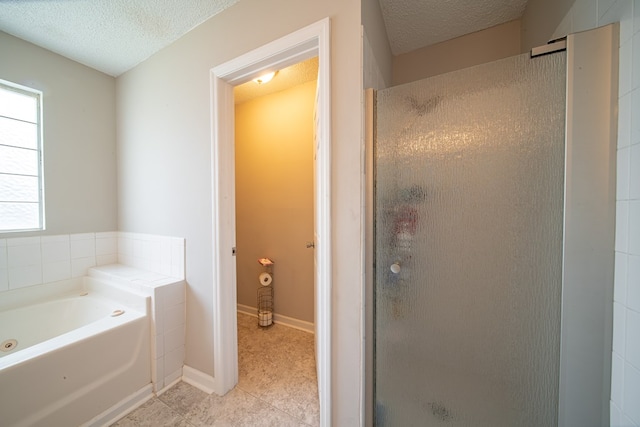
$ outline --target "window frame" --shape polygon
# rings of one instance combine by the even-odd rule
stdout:
[[[36,142],[38,177],[38,226],[34,228],[22,228],[6,229],[0,228],[0,234],[11,233],[37,231],[42,231],[46,230],[45,213],[44,180],[43,119],[43,92],[39,90],[12,82],[4,79],[0,79],[0,89],[11,91],[24,95],[32,97],[36,99],[36,136],[37,140]],[[15,120],[13,117],[0,116]],[[1,170],[0,175],[5,174]],[[0,202],[5,201],[0,198]],[[0,140],[0,145],[3,145]]]

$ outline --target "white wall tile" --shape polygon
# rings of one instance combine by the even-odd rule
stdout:
[[[636,369],[628,363],[625,365],[623,401],[622,409],[627,416],[636,424],[640,422],[640,371]]]
[[[32,265],[23,267],[9,268],[8,273],[9,289],[16,289],[39,284],[42,284],[42,265]]]
[[[640,88],[636,87],[631,94],[630,117],[630,127],[631,131],[630,140],[630,144],[636,144],[640,143],[640,120],[634,119],[640,115]]]
[[[77,258],[71,260],[71,271],[72,277],[81,277],[87,275],[88,269],[92,267],[96,266],[96,259],[94,255],[93,257]]]
[[[624,360],[621,356],[614,352],[612,355],[612,362],[611,385],[611,400],[619,407],[621,407],[623,403],[624,371]]]
[[[6,269],[8,266],[8,253],[7,248],[6,239],[0,239],[0,268],[2,268]]]
[[[600,21],[601,19],[606,13],[613,5],[616,1],[617,0],[598,0],[597,3],[598,8],[598,12],[599,24],[603,24]]]
[[[625,354],[626,332],[626,310],[625,306],[619,303],[614,303],[613,310],[613,341],[612,346],[614,352],[622,356],[626,355]]]
[[[625,349],[626,353],[625,358],[627,362],[632,364],[635,367],[640,370],[640,313],[627,309],[626,312],[626,338]],[[640,400],[638,400],[638,404],[640,405]]]
[[[185,274],[185,263],[184,259],[185,255],[185,249],[184,244],[177,243],[173,242],[171,247],[172,253],[171,270],[171,276],[180,278],[184,280]]]
[[[38,235],[34,237],[23,237],[5,239],[8,247],[14,246],[31,245],[40,245],[41,243],[41,239]]]
[[[166,311],[164,308],[160,307],[156,303],[153,313],[155,325],[155,330],[156,335],[162,335],[165,331],[165,327]]]
[[[72,259],[92,257],[95,257],[96,253],[95,248],[96,243],[94,238],[82,239],[77,238],[75,239],[72,238],[70,242],[70,253]]]
[[[128,237],[125,235],[119,235],[118,240],[118,253],[127,256],[132,256],[134,252],[133,249],[133,240]]]
[[[634,33],[640,31],[640,0],[633,0],[634,6],[633,4],[634,14],[633,18],[634,22]]]
[[[162,251],[161,250],[161,240],[158,240],[153,242],[149,242],[149,244],[147,248],[146,249],[148,253],[148,259],[152,261],[155,264],[160,264],[161,260]]]
[[[629,236],[628,243],[628,253],[635,255],[640,255],[640,200],[630,200],[628,208],[628,232]]]
[[[47,263],[43,263],[42,268],[42,279],[43,283],[48,283],[71,278],[71,260],[66,260],[64,261],[53,262]]]
[[[632,58],[633,50],[633,43],[636,38],[635,36],[621,45],[619,53],[619,96],[621,97],[630,92],[633,87],[632,82],[632,77],[633,73],[632,68],[633,56]]]
[[[619,35],[621,44],[627,41],[632,39],[634,34],[634,20],[631,13],[631,9],[634,8],[629,0],[622,1],[618,1],[624,6],[621,7],[628,9],[628,10],[623,11],[623,15],[620,19],[620,30]]]
[[[41,246],[39,240],[35,243],[31,243],[20,245],[11,245],[13,239],[8,239],[8,268],[13,268],[29,266],[41,265],[42,260],[41,253]]]
[[[623,414],[620,408],[611,401],[610,412],[610,427],[638,427],[638,424],[635,423]]]
[[[95,233],[78,233],[74,234],[70,234],[69,236],[70,240],[95,240]]]
[[[171,239],[163,239],[160,245],[160,269],[159,273],[164,275],[171,276]]]
[[[133,238],[133,256],[136,258],[142,259],[146,259],[145,255],[144,254],[144,244],[145,242],[139,238],[135,238],[134,240]]]
[[[576,0],[572,8],[572,19],[573,25],[572,32],[578,32],[593,28],[597,26],[597,2],[594,0]]]
[[[640,427],[640,423],[637,423],[633,421],[628,417],[624,414],[621,414],[620,425],[622,427]]]
[[[117,254],[111,254],[107,255],[96,255],[96,265],[100,266],[103,265],[107,265],[114,264],[118,263],[118,258]]]
[[[132,256],[119,253],[117,258],[119,264],[130,266],[134,266],[134,259]]]
[[[175,285],[165,286],[160,289],[163,294],[163,302],[165,307],[169,307],[171,306],[180,304],[185,302],[185,288],[183,284],[173,284]]]
[[[632,101],[635,91],[633,91],[619,98],[618,115],[618,133],[617,148],[620,149],[631,145],[631,119]]]
[[[554,32],[551,37],[551,39],[556,39],[567,36],[568,34],[572,33],[573,26],[572,21],[572,16],[573,7],[559,24]]]
[[[621,412],[619,408],[617,407],[613,401],[610,401],[610,426],[613,427],[620,427]]]
[[[70,235],[50,235],[48,236],[42,236],[40,237],[41,241],[42,244],[49,243],[55,243],[64,242],[68,243],[70,240]]]
[[[629,255],[628,258],[627,290],[626,299],[626,306],[640,313],[640,256]]]
[[[632,66],[631,64],[632,72],[632,78],[631,89],[637,88],[640,81],[640,33],[635,33],[631,39],[632,45]],[[622,66],[622,61],[619,65]]]
[[[185,346],[185,329],[184,325],[182,326],[165,332],[164,337],[164,354],[167,354],[176,349]]]
[[[120,232],[114,231],[110,232],[96,232],[95,234],[95,238],[97,239],[110,238],[117,239]]]
[[[628,242],[629,238],[628,234],[629,226],[629,202],[625,201],[618,201],[616,205],[615,246],[615,250],[621,252],[628,252]]]
[[[159,385],[157,377],[157,368],[158,360],[152,358],[151,363],[151,380],[154,385],[154,392],[158,392],[161,388]]]
[[[165,353],[164,334],[158,334],[160,335],[155,335],[155,358],[159,358],[163,357]]]
[[[636,144],[630,147],[629,179],[629,199],[640,200],[640,144]]]
[[[96,238],[95,243],[95,255],[108,255],[117,254],[118,250],[117,239],[116,237],[103,237],[99,238]]]
[[[166,308],[165,315],[167,316],[165,317],[164,330],[165,332],[179,327],[185,324],[185,307],[184,303]]]
[[[180,347],[170,352],[165,354],[164,359],[164,364],[165,378],[179,370],[181,370],[184,362],[184,347]]]
[[[164,386],[164,379],[165,375],[164,364],[164,357],[163,357],[156,359],[156,367],[155,371],[157,379],[156,383],[157,391],[161,390]]]
[[[182,367],[180,367],[180,368],[173,372],[166,375],[164,380],[165,386],[165,387],[173,383],[178,380],[182,377]]]
[[[628,273],[628,255],[620,252],[615,252],[614,287],[614,301],[625,304],[627,299]]]
[[[630,164],[631,150],[630,146],[625,148],[622,148],[617,151],[617,162],[616,166],[617,170],[616,195],[616,200],[629,200],[629,195],[630,181],[629,177],[630,173]]]
[[[68,236],[63,236],[67,239],[49,239],[43,238],[41,246],[42,250],[42,263],[48,263],[64,261],[70,261],[70,242]]]
[[[0,268],[0,292],[5,291],[9,289],[8,274],[8,270],[5,268]]]

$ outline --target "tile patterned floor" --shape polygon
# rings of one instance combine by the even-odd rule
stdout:
[[[151,399],[111,427],[147,426],[152,427],[173,426],[184,427],[207,426],[283,426],[319,426],[319,411],[314,353],[314,335],[276,324],[268,328],[260,328],[255,317],[238,313],[239,384],[225,396],[210,395],[188,384],[180,382],[159,396]]]

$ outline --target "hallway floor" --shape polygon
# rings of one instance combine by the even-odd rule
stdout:
[[[238,385],[223,397],[208,394],[184,382],[180,382],[159,396],[151,399],[111,427],[148,426],[178,426],[182,427],[201,426],[319,426],[319,410],[314,349],[314,338],[312,334],[277,324],[267,328],[260,328],[255,317],[238,313],[239,380]]]

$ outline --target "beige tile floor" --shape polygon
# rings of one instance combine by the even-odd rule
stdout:
[[[116,423],[111,427],[147,426],[151,427],[174,426],[186,427],[203,426],[319,426],[319,411],[313,335],[308,333],[277,324],[267,328],[260,328],[255,317],[238,313],[239,384],[225,396],[210,395],[188,384],[180,382],[159,396],[152,399]]]

